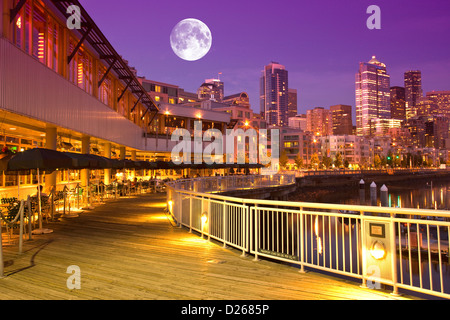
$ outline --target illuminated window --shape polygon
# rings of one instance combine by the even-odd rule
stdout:
[[[40,61],[40,62],[45,63],[45,29],[46,21],[44,11],[37,6],[33,6],[33,18],[32,41],[32,55]]]
[[[160,93],[161,91],[161,86],[159,86],[155,85],[155,92],[156,92]]]

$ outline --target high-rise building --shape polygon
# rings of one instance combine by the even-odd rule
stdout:
[[[391,115],[390,108],[390,76],[387,74],[386,65],[378,61],[374,55],[369,62],[361,62],[359,65],[359,71],[356,75],[356,86],[355,90],[356,98],[356,113],[357,135],[362,136],[368,136],[373,135],[375,130],[374,123],[374,119],[390,119]]]
[[[332,124],[333,128],[332,131],[333,135],[351,135],[353,127],[352,122],[352,106],[348,105],[335,105],[330,107],[330,109],[332,120]]]
[[[288,89],[288,118],[291,117],[295,117],[298,113],[298,99],[297,90],[295,89]]]
[[[221,102],[223,100],[224,96],[224,83],[218,79],[206,79],[204,83],[201,85],[197,91],[198,97],[198,99],[203,100],[212,100],[217,102]]]
[[[406,107],[405,92],[405,88],[403,87],[395,86],[390,88],[390,98],[391,114],[391,118],[393,119],[406,120]]]
[[[260,109],[263,113],[268,125],[271,126],[288,126],[288,72],[284,66],[276,62],[272,62],[264,67],[260,81]]]
[[[405,96],[406,104],[406,117],[409,119],[417,114],[416,106],[419,102],[419,100],[423,95],[422,88],[421,71],[408,71],[404,73]]]
[[[324,136],[331,135],[333,130],[332,118],[330,110],[325,109],[322,107],[317,107],[307,111],[307,131],[316,136]]]
[[[448,115],[446,116],[450,117],[450,91],[432,91],[426,93],[426,99],[429,100],[433,101],[436,106],[436,109],[434,113]]]

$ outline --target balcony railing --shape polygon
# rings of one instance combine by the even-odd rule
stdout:
[[[224,183],[222,179],[215,177],[170,182],[167,186],[167,197],[168,209],[180,226],[184,226],[206,237],[241,250],[243,255],[250,254],[257,259],[264,257],[289,263],[298,267],[300,271],[311,268],[357,279],[364,286],[372,288],[391,287],[394,294],[398,294],[400,289],[408,290],[444,298],[450,298],[449,242],[450,228],[450,216],[449,211],[311,203],[247,199],[219,195],[220,191],[229,188],[256,188],[263,185],[268,178],[260,177],[255,179],[260,182],[251,186],[253,177],[237,176]],[[282,176],[278,176],[272,185],[283,185]]]

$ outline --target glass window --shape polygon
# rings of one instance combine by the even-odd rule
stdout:
[[[37,58],[40,62],[45,63],[45,31],[46,19],[44,11],[40,7],[35,5],[33,8],[33,14],[32,45],[32,53],[33,57]]]
[[[48,29],[47,33],[48,37],[47,46],[47,66],[57,72],[59,71],[58,60],[58,51],[59,45],[58,47],[59,35],[59,24],[54,21],[52,20],[54,19],[49,19],[48,24]]]

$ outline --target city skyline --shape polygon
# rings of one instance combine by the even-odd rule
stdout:
[[[166,4],[136,0],[127,8],[116,9],[120,1],[81,1],[89,13],[97,22],[100,28],[141,76],[158,81],[175,84],[191,92],[195,92],[205,79],[214,78],[221,72],[220,78],[226,85],[225,96],[243,91],[249,93],[251,105],[255,112],[259,111],[259,79],[261,69],[271,61],[277,61],[289,70],[289,87],[299,91],[298,104],[299,114],[318,106],[327,107],[337,104],[346,104],[355,107],[354,78],[359,62],[367,61],[374,55],[388,66],[391,77],[391,86],[403,86],[404,72],[411,70],[422,70],[423,92],[450,89],[450,76],[447,71],[450,66],[450,59],[447,54],[450,44],[446,36],[450,28],[450,23],[446,16],[450,3],[441,0],[426,4],[419,1],[394,3],[380,0],[377,4],[381,9],[381,30],[370,30],[366,27],[368,1],[350,1],[336,3],[329,1],[295,4],[288,1],[276,4],[283,9],[283,15],[273,15],[265,8],[273,6],[273,2],[262,1],[257,8],[249,2],[233,1],[211,8],[194,1],[187,3],[171,2],[169,11]],[[201,60],[193,62],[182,61],[173,53],[169,43],[169,35],[175,24],[187,17],[196,17],[208,25],[213,35],[213,45],[210,52]],[[117,25],[118,20],[126,22],[129,18],[133,23]],[[270,17],[273,22],[269,24],[264,23]],[[321,94],[325,88],[330,94]],[[234,18],[229,20],[230,13]]]

